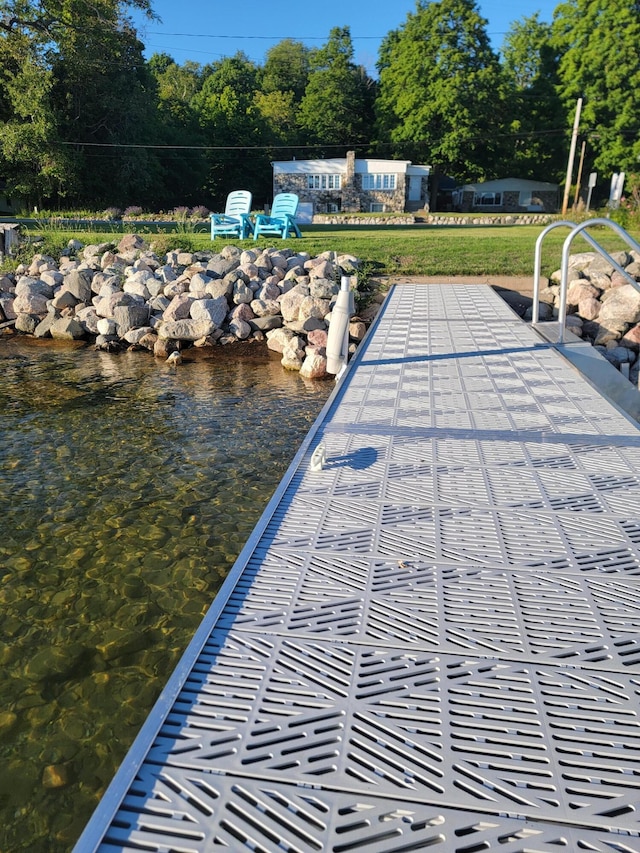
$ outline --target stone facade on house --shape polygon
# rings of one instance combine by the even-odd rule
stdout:
[[[274,195],[283,192],[291,192],[297,194],[302,204],[311,205],[312,214],[351,213],[397,213],[429,208],[429,166],[415,166],[408,161],[379,160],[375,159],[357,159],[352,151],[343,158],[274,162],[273,189]]]

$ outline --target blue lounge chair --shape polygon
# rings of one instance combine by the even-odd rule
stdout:
[[[240,239],[244,239],[252,233],[253,227],[250,217],[252,198],[251,192],[243,190],[230,192],[227,198],[225,212],[221,214],[211,213],[211,239],[220,236],[234,236]]]
[[[279,193],[274,198],[270,215],[260,214],[256,216],[253,230],[254,240],[261,234],[278,236],[283,239],[291,235],[298,237],[302,236],[295,219],[299,201],[298,195],[290,193]]]

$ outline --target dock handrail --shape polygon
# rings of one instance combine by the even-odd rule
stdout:
[[[621,267],[598,242],[592,235],[585,233],[587,228],[597,225],[607,226],[614,230],[630,247],[640,252],[640,246],[618,223],[603,217],[591,219],[577,225],[567,220],[562,220],[551,224],[545,228],[536,240],[534,264],[534,280],[532,324],[539,323],[539,302],[541,255],[542,240],[554,228],[562,226],[572,228],[563,245],[561,268],[560,302],[558,319],[559,325],[559,332],[558,343],[564,343],[564,330],[566,319],[566,308],[568,284],[569,253],[573,239],[579,234],[603,257],[613,266],[615,270],[622,274],[635,289],[640,292],[640,284]]]

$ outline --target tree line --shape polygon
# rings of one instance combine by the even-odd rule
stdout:
[[[137,205],[149,210],[201,204],[218,209],[229,190],[251,187],[256,205],[271,199],[272,160],[340,156],[353,149],[359,157],[401,158],[432,165],[434,173],[467,182],[506,176],[563,182],[576,100],[583,97],[581,136],[585,143],[585,170],[597,170],[604,178],[619,170],[634,172],[640,155],[640,3],[629,0],[566,0],[556,7],[552,23],[543,23],[537,14],[514,22],[498,54],[492,47],[476,0],[417,0],[415,10],[381,41],[375,78],[356,62],[349,27],[334,27],[319,49],[288,37],[269,49],[261,66],[242,53],[205,65],[189,61],[179,64],[165,53],[147,59],[130,14],[135,8],[154,18],[152,0],[0,0],[0,176],[8,193],[30,206],[104,208]]]

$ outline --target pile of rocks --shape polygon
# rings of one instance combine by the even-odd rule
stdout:
[[[640,349],[640,292],[602,256],[594,252],[586,252],[570,256],[567,295],[567,327],[571,332],[593,344],[604,357],[637,384],[640,367],[638,356]],[[560,303],[561,270],[557,270],[550,278],[548,285],[540,290],[540,320],[549,320],[557,316]],[[611,254],[611,258],[634,280],[640,282],[640,253],[633,251],[619,251]]]
[[[326,252],[312,259],[308,253],[285,249],[243,250],[234,246],[225,247],[220,253],[171,251],[161,259],[136,235],[126,235],[116,248],[113,244],[83,246],[74,240],[59,262],[48,256],[36,255],[29,265],[21,265],[14,274],[0,277],[0,321],[15,321],[15,330],[38,337],[93,340],[100,349],[141,348],[165,358],[185,347],[223,345],[239,341],[266,340],[269,349],[282,354],[282,365],[311,379],[326,376],[326,340],[332,305],[343,275],[355,276],[361,262],[355,257]],[[349,330],[353,350],[361,340],[377,306],[351,321]]]

